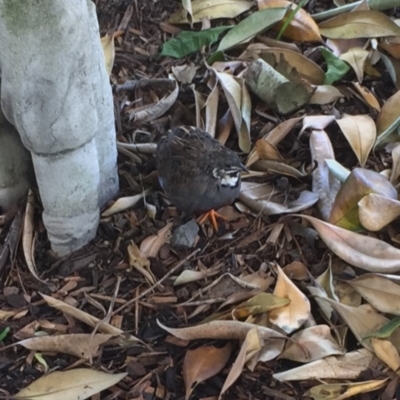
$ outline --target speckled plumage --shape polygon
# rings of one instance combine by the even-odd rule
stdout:
[[[218,209],[225,205],[231,204],[240,194],[240,171],[246,170],[236,153],[225,147],[203,130],[192,127],[176,127],[169,131],[159,142],[157,148],[157,167],[160,184],[171,202],[179,209],[187,214],[200,213]]]

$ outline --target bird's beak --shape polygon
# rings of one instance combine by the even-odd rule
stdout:
[[[241,170],[247,173],[251,172],[242,164],[241,165]]]

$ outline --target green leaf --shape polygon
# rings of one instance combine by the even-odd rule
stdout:
[[[287,10],[286,8],[267,8],[253,13],[248,17],[243,20],[230,30],[227,34],[221,41],[217,50],[218,51],[223,51],[242,43],[246,42],[283,19]]]
[[[350,66],[345,62],[341,60],[332,53],[326,49],[322,48],[321,52],[327,64],[327,71],[325,74],[325,78],[324,85],[330,85],[334,82],[341,79],[350,69]]]
[[[0,343],[5,339],[10,330],[9,326],[8,328],[7,326],[0,334]]]
[[[220,34],[226,30],[231,28],[231,26],[221,26],[197,32],[189,31],[184,31],[178,34],[176,38],[171,39],[163,44],[161,55],[164,56],[168,56],[176,58],[180,58],[185,56],[193,52],[200,50],[202,46],[207,46],[217,41]]]

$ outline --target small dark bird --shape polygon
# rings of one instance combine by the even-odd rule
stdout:
[[[209,218],[215,230],[219,229],[215,217],[222,217],[214,211],[230,204],[239,196],[241,182],[240,171],[247,171],[246,167],[242,164],[237,154],[225,147],[203,130],[193,127],[179,127],[171,129],[158,143],[156,157],[159,180],[160,184],[170,201],[179,209],[187,214],[198,214],[205,213],[198,221],[203,224]]]

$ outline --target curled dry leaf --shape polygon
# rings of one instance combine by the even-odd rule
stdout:
[[[304,9],[299,8],[283,34],[284,37],[303,42],[308,41],[312,41],[323,42],[317,25],[312,17]],[[258,5],[259,9],[282,7],[292,10],[296,9],[296,5],[289,1],[285,0],[259,0]],[[288,17],[286,17],[277,27],[279,30]],[[287,15],[291,15],[290,11]]]
[[[302,366],[279,373],[274,374],[273,377],[280,381],[293,381],[315,379],[357,379],[362,372],[369,369],[375,359],[375,357],[373,353],[365,349],[360,349],[341,356],[334,356],[328,357],[322,360],[315,361]]]
[[[323,130],[334,121],[337,119],[334,115],[314,115],[312,116],[305,116],[303,119],[303,123],[302,128],[299,134],[299,137],[306,129],[310,128],[314,130]],[[333,150],[331,153],[333,154]]]
[[[149,269],[150,265],[150,261],[145,257],[143,255],[136,244],[132,240],[127,249],[129,258],[129,265],[139,271],[152,285],[157,281]]]
[[[371,338],[371,344],[375,353],[380,360],[390,367],[393,371],[397,372],[400,367],[400,357],[398,351],[394,345],[390,341],[386,340],[376,339],[378,338]]]
[[[375,142],[376,138],[376,127],[372,118],[367,115],[354,115],[344,114],[341,119],[337,119],[336,121],[358,159],[361,166],[364,167]]]
[[[316,326],[310,327],[295,333],[288,342],[286,347],[280,358],[290,359],[294,361],[306,363],[324,358],[328,356],[337,355],[341,355],[345,353],[345,350],[339,346],[332,336],[329,326],[325,325],[318,325]]]
[[[243,182],[241,188],[241,192],[239,199],[250,208],[257,212],[267,216],[272,215],[291,212],[296,212],[310,207],[318,201],[318,196],[312,192],[306,191],[301,192],[299,198],[284,204],[286,195],[285,193],[281,193],[273,186],[269,184],[248,182]]]
[[[353,232],[347,230],[306,215],[298,215],[307,220],[312,224],[319,234],[321,238],[330,250],[346,262],[352,265],[371,272],[391,273],[400,271],[400,250],[380,240]]]
[[[20,399],[29,399],[34,398],[46,400],[56,400],[60,399],[67,400],[86,399],[116,384],[125,377],[128,373],[110,374],[104,372],[88,369],[78,368],[66,371],[57,371],[41,377],[17,393],[13,398]]]
[[[329,222],[338,226],[351,230],[358,230],[361,228],[359,218],[358,204],[361,199],[370,193],[376,193],[392,199],[397,198],[397,191],[387,178],[377,172],[360,168],[355,168],[348,177],[341,187],[336,197],[329,220]]]
[[[124,32],[118,31],[116,32],[111,32],[107,33],[104,37],[101,38],[101,43],[105,60],[106,70],[109,76],[111,74],[114,63],[115,55],[115,50],[114,39],[123,33]]]
[[[312,175],[312,191],[319,197],[318,206],[319,210],[324,220],[328,220],[331,213],[336,196],[340,188],[340,181],[337,179],[330,173],[326,160],[335,158],[333,147],[328,136],[325,131],[321,130],[315,131],[310,134],[310,148],[312,160],[317,163],[317,168],[314,169]]]
[[[229,341],[224,347],[220,348],[212,346],[206,346],[200,347],[194,350],[187,350],[183,363],[183,375],[186,391],[185,399],[188,400],[195,386],[217,374],[222,370],[228,361],[231,353],[231,345]]]
[[[390,182],[394,184],[398,179],[400,175],[400,144],[396,144],[393,148],[391,152],[392,154],[392,168],[390,178]]]
[[[372,193],[362,198],[358,204],[359,210],[358,208],[359,220],[363,227],[371,231],[378,231],[393,221],[400,216],[400,201],[377,194]]]
[[[125,210],[128,208],[135,206],[143,197],[150,193],[150,190],[147,189],[140,194],[133,196],[131,196],[120,198],[110,207],[103,212],[101,216],[103,217],[107,217]]]
[[[319,29],[322,35],[328,38],[335,39],[373,38],[375,37],[398,36],[400,35],[400,28],[391,19],[381,12],[373,10],[369,10],[365,11],[355,11],[332,18],[319,24]]]
[[[366,103],[372,108],[379,112],[381,109],[380,105],[377,99],[371,91],[367,88],[363,86],[362,86],[357,82],[352,82],[353,85],[361,96],[362,96]]]
[[[286,275],[281,268],[277,265],[277,272],[278,276],[276,285],[274,291],[274,295],[289,299],[291,303],[286,306],[272,310],[269,314],[270,320],[271,322],[279,327],[286,332],[290,333],[302,326],[309,318],[311,311],[310,303],[306,296],[300,291]]]

